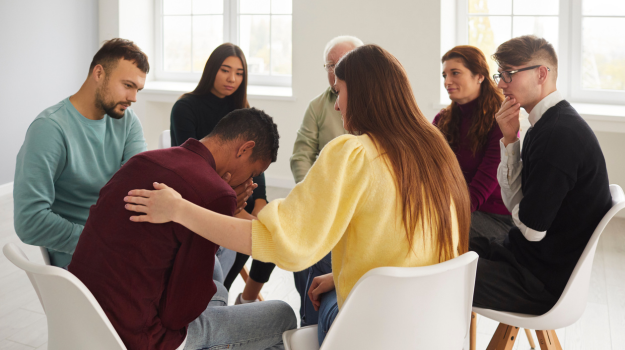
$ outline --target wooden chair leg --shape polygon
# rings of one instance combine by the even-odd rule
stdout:
[[[470,350],[476,350],[476,330],[477,316],[475,312],[471,312],[470,331]]]
[[[515,327],[501,323],[500,323],[487,348],[487,350],[511,350],[513,347],[516,340],[519,329],[518,327]]]
[[[243,266],[243,267],[240,272],[240,275],[245,283],[246,283],[249,276],[249,272],[246,266]],[[265,301],[265,300],[260,292],[258,295],[258,299],[261,301]]]
[[[542,350],[562,350],[562,347],[556,334],[554,330],[535,330],[538,341]]]
[[[531,331],[529,329],[525,329],[525,333],[529,342],[531,349],[535,349],[536,347],[534,342],[533,337],[531,334]]]

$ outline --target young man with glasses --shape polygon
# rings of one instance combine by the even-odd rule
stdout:
[[[550,310],[560,297],[579,258],[599,222],[612,205],[605,161],[597,139],[588,125],[556,89],[558,69],[557,57],[552,45],[544,39],[533,36],[523,36],[504,42],[493,56],[500,68],[494,78],[506,97],[496,117],[503,136],[500,142],[501,160],[497,175],[504,203],[512,215],[515,225],[502,245],[478,237],[470,241],[470,248],[480,255],[476,278],[474,306],[498,310],[540,315]],[[522,154],[518,134],[520,128],[519,115],[521,107],[529,113],[530,126],[524,140]]]

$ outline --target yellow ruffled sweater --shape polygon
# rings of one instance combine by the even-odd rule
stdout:
[[[280,268],[291,271],[300,271],[316,263],[332,250],[332,265],[339,309],[355,284],[366,272],[374,268],[387,266],[412,267],[432,265],[439,262],[437,245],[432,243],[429,229],[424,235],[418,223],[413,242],[414,253],[410,252],[405,230],[401,218],[401,209],[398,205],[398,196],[393,175],[370,137],[366,135],[342,135],[327,144],[303,181],[296,186],[285,199],[279,199],[271,202],[258,214],[258,220],[253,220],[252,237],[252,255],[256,260],[273,262]],[[454,207],[453,210],[453,242],[457,252],[459,237]]]

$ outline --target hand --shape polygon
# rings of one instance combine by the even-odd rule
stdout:
[[[235,215],[244,209],[247,204],[246,202],[248,198],[252,195],[253,191],[259,186],[254,183],[252,177],[246,181],[238,186],[233,188],[237,195],[237,208],[235,212]]]
[[[131,221],[139,222],[164,223],[174,221],[180,208],[184,201],[179,193],[164,184],[155,182],[153,185],[156,190],[131,190],[123,200],[128,203],[125,206],[127,210],[146,214],[147,215],[133,216],[129,217]]]
[[[520,129],[520,122],[519,118],[520,108],[520,104],[516,102],[515,98],[506,97],[500,109],[495,116],[497,122],[503,135],[504,146],[514,142],[519,138],[517,136]]]
[[[333,275],[334,274],[330,273],[325,275],[319,276],[314,278],[308,291],[308,295],[314,307],[315,311],[318,311],[320,306],[320,295],[327,292],[331,291],[335,289]]]

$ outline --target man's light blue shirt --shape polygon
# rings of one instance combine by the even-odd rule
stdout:
[[[117,120],[106,115],[100,120],[91,120],[81,115],[67,98],[59,103],[43,111],[30,125],[23,145],[18,153],[14,183],[14,221],[15,231],[24,243],[48,248],[52,265],[64,267],[68,265],[88,216],[90,207],[96,203],[100,190],[126,161],[138,153],[146,151],[146,145],[140,121],[130,108],[126,109],[124,117]],[[119,205],[123,205],[122,198]]]

